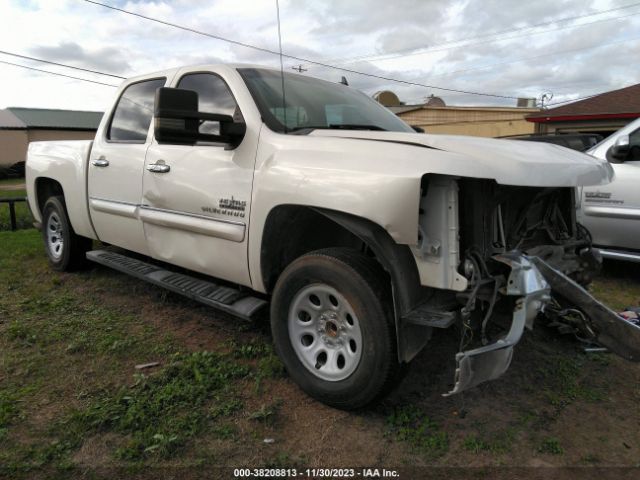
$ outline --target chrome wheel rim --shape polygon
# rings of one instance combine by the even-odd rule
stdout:
[[[61,258],[63,253],[64,243],[62,225],[59,216],[55,211],[49,217],[47,221],[46,229],[47,247],[50,255],[55,261]]]
[[[348,301],[335,289],[325,284],[312,284],[299,291],[294,297],[289,310],[288,323],[289,336],[293,349],[301,362],[312,374],[326,381],[340,381],[350,376],[356,369],[360,362],[363,348],[362,334],[359,321]]]

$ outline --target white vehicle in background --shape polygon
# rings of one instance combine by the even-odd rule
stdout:
[[[581,189],[581,198],[578,216],[580,222],[591,233],[593,245],[599,248],[603,258],[640,262],[640,119],[637,119],[604,140],[586,152],[596,158],[610,162],[615,172],[615,178],[610,184],[598,186],[586,186]]]
[[[575,218],[575,188],[585,185],[604,187],[612,178],[610,163],[555,145],[466,137],[419,134],[367,95],[344,85],[269,69],[234,65],[206,65],[168,70],[124,81],[92,141],[32,143],[29,148],[26,177],[29,204],[40,227],[50,263],[56,270],[70,270],[92,260],[242,318],[250,319],[269,303],[274,344],[292,379],[313,397],[338,408],[358,408],[379,398],[400,378],[400,365],[407,363],[429,342],[433,329],[458,327],[463,335],[452,392],[457,393],[502,375],[510,365],[515,345],[543,310],[552,308],[551,298],[584,312],[581,328],[608,348],[630,360],[640,360],[640,328],[619,318],[575,282],[588,283],[599,260]],[[92,251],[92,239],[112,245]]]

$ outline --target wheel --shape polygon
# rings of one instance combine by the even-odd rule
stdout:
[[[81,268],[86,264],[85,254],[91,247],[91,240],[77,235],[72,228],[67,215],[63,196],[54,196],[47,200],[43,208],[42,231],[45,248],[50,264],[53,269],[60,271],[69,271]]]
[[[299,258],[290,264],[280,276],[275,286],[271,307],[271,327],[276,350],[293,380],[310,396],[333,407],[350,410],[362,407],[378,399],[388,391],[399,377],[400,365],[398,361],[390,286],[387,276],[377,262],[355,251],[347,249],[327,249],[313,252]]]

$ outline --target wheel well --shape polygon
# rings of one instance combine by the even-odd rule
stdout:
[[[36,179],[35,187],[37,204],[38,204],[39,212],[42,213],[45,204],[48,198],[52,196],[64,196],[64,193],[61,184],[55,180],[44,177]]]
[[[265,223],[261,251],[261,271],[265,287],[268,292],[272,291],[279,276],[282,272],[292,261],[309,252],[328,247],[346,247],[353,248],[359,251],[370,252],[366,243],[344,227],[310,207],[291,205],[282,205],[274,208],[269,214]]]

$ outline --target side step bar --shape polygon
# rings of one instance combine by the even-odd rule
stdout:
[[[182,295],[199,302],[243,319],[249,320],[268,304],[266,300],[252,296],[247,293],[230,287],[218,285],[212,282],[195,278],[185,274],[173,272],[152,264],[118,253],[107,250],[96,250],[87,252],[86,259],[111,268]]]
[[[634,252],[630,252],[617,250],[613,250],[598,248],[602,257],[608,259],[635,262],[640,262],[640,253]]]

